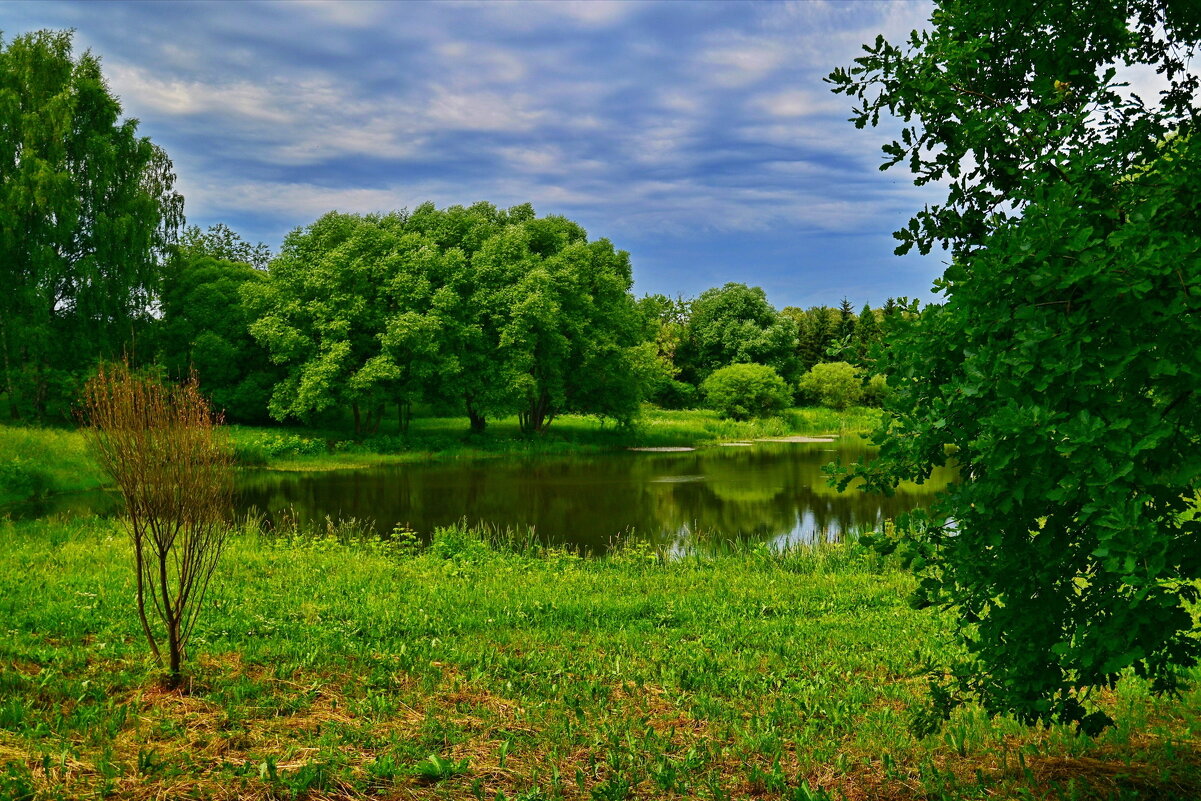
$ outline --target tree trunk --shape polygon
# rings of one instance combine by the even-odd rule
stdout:
[[[5,389],[8,399],[10,417],[13,421],[20,419],[12,377],[12,370],[8,345],[7,326],[0,324],[0,348],[3,352],[5,381]]]
[[[178,689],[182,682],[182,662],[183,658],[178,625],[171,625],[168,631],[169,659],[169,667],[166,684],[169,689]]]
[[[470,399],[467,399],[466,407],[470,423],[470,430],[474,433],[482,433],[486,427],[486,416],[478,412],[473,405]]]
[[[412,404],[406,401],[398,401],[398,431],[402,434],[407,434],[412,415]]]
[[[524,433],[544,433],[554,416],[549,397],[544,390],[537,398],[531,398],[525,411],[519,412],[519,426]]]
[[[370,433],[374,436],[378,433],[382,420],[384,412],[384,408],[383,404],[376,407],[374,414],[374,421],[371,427]]]
[[[361,429],[360,409],[358,403],[354,402],[352,405],[352,410],[354,422],[354,432],[356,436],[360,435]]]

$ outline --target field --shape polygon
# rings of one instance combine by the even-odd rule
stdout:
[[[1201,797],[1201,693],[1155,700],[1133,676],[1101,699],[1120,723],[1093,742],[1060,728],[1037,731],[963,710],[941,733],[919,740],[906,727],[922,700],[924,660],[950,655],[944,619],[908,607],[909,575],[854,544],[781,553],[757,546],[671,560],[636,545],[597,561],[545,549],[491,544],[469,531],[442,531],[429,548],[369,540],[348,529],[267,534],[249,525],[233,538],[194,643],[192,677],[182,693],[162,691],[131,610],[132,574],[126,538],[117,522],[88,519],[0,524],[0,798],[259,798],[634,799],[941,799],[1044,798],[1183,799]]]

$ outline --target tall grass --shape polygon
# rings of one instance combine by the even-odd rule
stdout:
[[[1201,693],[1191,690],[1181,699],[1154,699],[1134,676],[1098,698],[1121,722],[1095,741],[1060,727],[1035,731],[966,707],[937,736],[915,737],[906,722],[922,705],[925,664],[955,655],[946,619],[908,606],[912,577],[852,544],[782,550],[748,545],[672,559],[631,545],[605,559],[491,546],[488,534],[448,528],[428,547],[369,537],[344,521],[284,536],[245,526],[230,540],[227,569],[213,584],[211,609],[195,631],[200,664],[186,692],[166,694],[157,689],[129,609],[128,542],[113,522],[83,520],[0,525],[0,797],[426,798],[483,799],[943,799],[1180,799],[1201,797]]]

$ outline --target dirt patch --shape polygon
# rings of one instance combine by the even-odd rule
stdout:
[[[831,437],[819,437],[795,435],[797,436],[778,437],[760,438],[755,441],[764,442],[797,443],[831,443],[835,442],[835,438]]]

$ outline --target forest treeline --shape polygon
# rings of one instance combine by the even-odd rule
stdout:
[[[489,419],[517,414],[525,431],[540,432],[559,414],[572,411],[628,423],[645,400],[676,409],[703,404],[706,378],[732,364],[758,364],[770,369],[770,403],[730,406],[734,415],[777,408],[783,400],[827,398],[799,379],[816,364],[846,362],[839,378],[860,383],[832,405],[878,397],[882,384],[869,382],[871,346],[881,339],[881,322],[898,308],[891,300],[881,309],[854,306],[774,309],[760,288],[731,283],[691,299],[633,295],[630,257],[606,239],[590,240],[581,226],[560,216],[537,216],[529,204],[502,209],[488,203],[365,215],[332,212],[288,234],[278,254],[246,241],[227,226],[186,227],[171,160],[126,120],[90,52],[74,57],[70,32],[43,31],[0,42],[0,257],[0,411],[13,420],[69,422],[86,378],[105,360],[122,360],[178,380],[195,370],[204,393],[232,422],[299,421],[313,423],[353,417],[356,432],[372,433],[387,413],[404,429],[415,408],[469,417],[472,430],[483,430]],[[725,395],[751,392],[766,379],[734,372],[724,376]]]
[[[112,322],[128,339],[117,341],[139,366],[179,379],[195,369],[203,390],[230,421],[254,423],[294,420],[316,423],[352,417],[359,433],[377,431],[385,415],[395,415],[402,431],[416,409],[469,417],[471,428],[482,431],[490,418],[517,414],[526,431],[541,431],[561,412],[586,413],[624,422],[634,419],[643,400],[674,409],[703,405],[699,387],[716,369],[743,362],[769,366],[800,396],[799,379],[817,363],[848,362],[870,375],[870,348],[882,337],[882,319],[900,309],[892,300],[881,309],[853,306],[774,309],[762,289],[732,282],[691,299],[633,295],[629,256],[604,239],[589,241],[582,227],[559,216],[538,217],[528,204],[506,209],[481,203],[438,210],[431,204],[379,216],[332,212],[288,235],[278,255],[246,241],[225,225],[186,228],[163,261],[156,292],[136,288],[156,302]],[[76,366],[26,362],[5,383],[12,417],[43,419],[68,418],[78,387],[100,359],[116,357],[120,347],[96,347]]]

